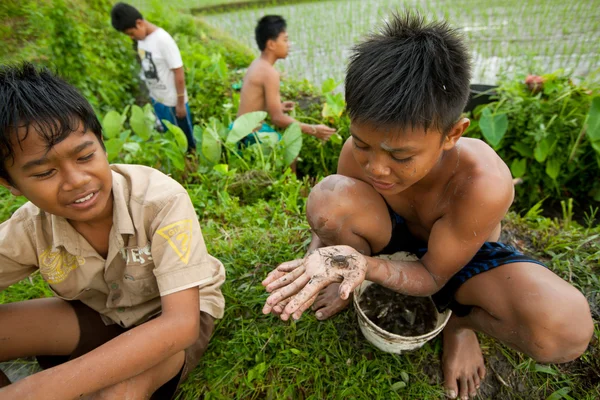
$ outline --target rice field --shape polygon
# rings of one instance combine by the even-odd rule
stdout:
[[[462,31],[468,40],[474,67],[473,83],[496,83],[499,75],[513,76],[517,73],[548,73],[560,68],[579,76],[589,76],[600,68],[600,2],[596,0],[506,0],[502,1],[478,0],[410,0],[402,2],[395,0],[340,0],[239,10],[221,14],[204,16],[207,22],[228,33],[259,53],[254,40],[254,28],[258,19],[267,14],[278,14],[287,19],[291,50],[287,59],[277,63],[284,73],[294,78],[307,79],[317,85],[329,77],[343,81],[347,59],[352,45],[367,33],[378,27],[392,11],[405,7],[420,10],[427,20],[445,18],[455,27]]]

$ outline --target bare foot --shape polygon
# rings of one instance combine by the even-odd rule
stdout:
[[[352,296],[351,294],[347,300],[342,300],[339,295],[339,289],[340,283],[333,283],[320,292],[311,309],[316,312],[316,318],[319,320],[324,320],[329,318],[346,308],[352,300]]]
[[[467,399],[476,395],[481,382],[484,378],[486,373],[484,362],[480,347],[475,332],[469,329],[457,327],[456,318],[453,316],[448,323],[443,332],[443,355],[442,360],[444,377],[445,381],[444,385],[447,397],[454,398]]]

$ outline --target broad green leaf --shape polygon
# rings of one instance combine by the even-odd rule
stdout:
[[[217,172],[223,174],[227,174],[229,170],[229,165],[227,164],[218,164],[213,167],[213,169]]]
[[[558,177],[560,170],[560,162],[555,158],[550,158],[546,163],[546,171],[547,175],[551,177],[554,181]]]
[[[134,154],[134,155],[139,152],[141,151],[141,147],[139,143],[135,142],[127,142],[126,144],[125,142],[122,148],[129,153]]]
[[[406,387],[407,383],[403,381],[399,381],[395,383],[391,386],[391,388],[393,391],[397,391]]]
[[[237,118],[234,122],[231,130],[227,138],[226,143],[236,143],[255,130],[260,127],[260,126],[266,117],[268,113],[262,111],[258,111],[245,114]]]
[[[488,106],[483,111],[479,123],[480,128],[485,139],[494,149],[497,149],[508,128],[508,119],[506,114],[492,114]]]
[[[519,159],[514,159],[511,164],[510,169],[512,174],[514,178],[519,178],[524,176],[526,169],[527,163],[527,159],[523,158]]]
[[[184,155],[180,152],[179,152],[172,148],[165,148],[164,150],[163,148],[163,153],[167,156],[175,168],[179,171],[183,171],[185,168],[185,162]]]
[[[144,140],[148,140],[151,136],[152,132],[152,128],[148,123],[145,115],[143,109],[136,105],[133,105],[130,120],[129,122],[132,129],[137,136]]]
[[[592,101],[587,121],[587,134],[592,142],[600,141],[600,96],[595,96]]]
[[[340,144],[343,142],[343,138],[338,133],[334,133],[330,138],[329,141],[333,144],[338,145],[336,144]]]
[[[590,143],[596,152],[600,155],[600,140]]]
[[[339,93],[334,95],[330,94],[325,95],[326,99],[326,102],[323,107],[322,114],[323,118],[333,117],[337,117],[339,118],[342,114],[345,106],[345,102],[341,93]]]
[[[187,139],[181,128],[177,126],[166,120],[163,120],[167,128],[173,135],[180,151],[183,153],[187,151],[188,145]]]
[[[296,158],[299,154],[302,147],[302,134],[300,126],[298,123],[293,123],[285,131],[281,142],[283,146],[283,157],[286,165],[290,165]]]
[[[109,139],[117,137],[121,131],[122,125],[122,119],[121,114],[113,110],[108,112],[103,119],[102,124],[104,132],[104,136]]]
[[[112,138],[104,142],[104,143],[108,156],[109,163],[113,161],[118,157],[120,152],[123,147],[124,143],[125,142],[121,140],[116,138]]]
[[[518,143],[514,143],[511,147],[512,150],[514,150],[519,153],[522,157],[531,158],[534,156],[533,149],[524,143],[522,142],[516,142]]]
[[[260,142],[261,143],[265,143],[268,147],[273,148],[278,144],[279,140],[279,135],[275,132],[258,132],[256,134]]]
[[[545,139],[542,139],[542,140],[538,142],[534,150],[534,156],[537,161],[541,163],[545,161],[549,154],[550,147],[550,143]]]
[[[340,84],[337,82],[332,78],[327,78],[322,84],[322,86],[321,90],[323,94],[331,92]]]
[[[219,162],[221,155],[222,150],[221,145],[218,139],[218,134],[212,130],[210,126],[207,126],[202,135],[202,153],[210,162],[215,163]]]

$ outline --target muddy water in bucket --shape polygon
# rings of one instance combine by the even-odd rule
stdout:
[[[440,314],[429,297],[423,298],[410,297],[404,296],[380,287],[372,282],[365,280],[354,291],[353,301],[360,329],[366,339],[376,347],[384,351],[397,354],[418,349],[441,332],[447,323],[451,315],[450,309]],[[413,261],[419,259],[415,256],[405,252],[399,252],[392,255],[381,255],[377,258],[404,261]],[[379,322],[382,326],[377,325],[374,321]],[[369,289],[372,285],[377,289]]]
[[[365,289],[359,300],[359,304],[366,317],[383,330],[397,335],[406,336],[419,336],[427,333],[433,330],[436,326],[437,316],[437,312],[433,303],[428,297],[412,297],[401,294],[376,284],[372,284]]]

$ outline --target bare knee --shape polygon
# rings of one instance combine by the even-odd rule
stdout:
[[[572,361],[583,354],[590,342],[594,331],[594,327],[588,303],[584,296],[574,288],[571,292],[564,295],[561,301],[561,308],[538,310],[539,313],[544,313],[536,319],[541,322],[530,328],[531,335],[530,356],[539,362],[548,363],[560,363]],[[545,320],[540,320],[543,316]]]
[[[353,244],[347,242],[354,235],[358,235],[370,241],[370,232],[381,234],[387,228],[391,233],[391,224],[385,202],[381,196],[368,184],[359,180],[340,175],[330,175],[317,184],[311,191],[307,204],[307,219],[312,229],[327,245],[340,244]],[[370,226],[376,224],[382,226]]]

